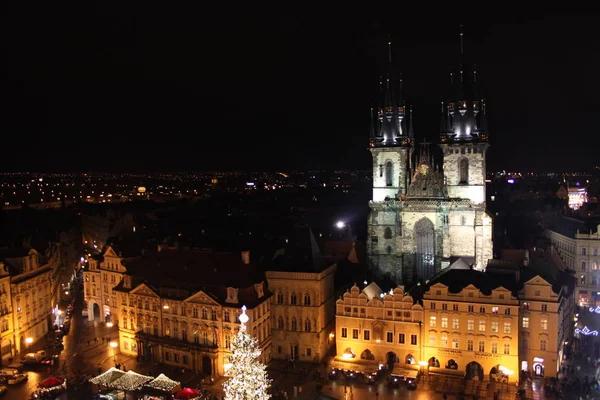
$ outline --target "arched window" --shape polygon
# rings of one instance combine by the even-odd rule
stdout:
[[[462,158],[459,162],[459,183],[462,184],[467,184],[468,182],[468,171],[469,167],[467,158]]]
[[[384,238],[387,239],[392,239],[393,235],[392,230],[390,227],[386,227],[384,233]]]
[[[280,290],[277,294],[277,303],[279,304],[283,304],[284,302],[284,297],[282,292]]]
[[[306,332],[310,332],[311,330],[311,324],[310,319],[306,319],[305,324],[305,330]]]
[[[393,164],[391,161],[387,161],[386,164],[385,168],[386,180],[386,186],[393,186]]]
[[[280,316],[277,323],[278,329],[283,330],[284,328],[284,322],[282,317]]]
[[[311,294],[307,293],[304,296],[304,305],[309,306],[311,303],[310,295]]]
[[[292,331],[296,331],[297,329],[297,322],[295,316],[293,319],[292,317],[291,324],[291,329]]]
[[[295,305],[297,304],[297,298],[295,293],[293,292],[292,291],[290,298],[290,304]]]

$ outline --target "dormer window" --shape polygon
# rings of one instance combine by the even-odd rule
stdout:
[[[229,287],[227,289],[227,295],[226,302],[229,303],[238,303],[238,290],[237,288]]]
[[[264,291],[263,282],[262,282],[258,284],[253,285],[255,286],[256,293],[257,291],[258,298],[260,298],[264,296]]]

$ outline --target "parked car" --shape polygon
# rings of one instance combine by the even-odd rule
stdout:
[[[8,385],[14,385],[19,384],[27,380],[28,379],[28,375],[25,373],[18,373],[20,374],[15,374],[11,376],[8,377],[7,381]]]

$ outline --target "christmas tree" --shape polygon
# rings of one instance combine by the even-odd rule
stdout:
[[[256,339],[246,331],[246,324],[249,319],[245,312],[247,308],[243,305],[242,312],[239,318],[241,325],[239,332],[235,335],[231,343],[231,347],[232,355],[230,359],[231,368],[226,374],[231,378],[224,383],[225,396],[225,400],[267,400],[271,398],[268,392],[271,380],[267,378],[266,365],[262,364],[258,359],[261,353],[258,347]]]

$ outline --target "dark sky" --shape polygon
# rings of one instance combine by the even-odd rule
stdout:
[[[465,52],[477,65],[488,107],[491,141],[488,169],[527,170],[580,170],[597,164],[596,136],[600,123],[598,30],[595,15],[542,15],[539,11],[514,17],[495,10],[436,10],[384,9],[339,9],[309,8],[290,11],[242,9],[228,2],[229,8],[186,8],[164,2],[162,8],[109,2],[84,2],[76,8],[55,3],[33,8],[17,1],[4,12],[2,48],[5,59],[1,90],[4,104],[0,118],[3,149],[0,159],[0,170],[26,170],[30,171],[228,169],[369,168],[368,135],[368,109],[377,102],[378,75],[387,69],[386,40],[391,33],[395,68],[404,73],[405,97],[414,107],[416,136],[438,139],[440,97],[447,92],[449,66],[458,62],[458,23],[465,24]]]

